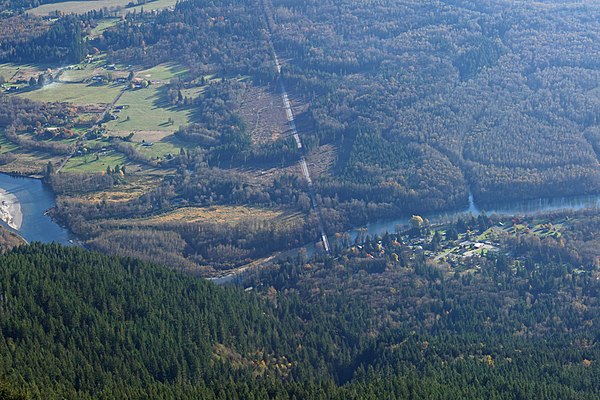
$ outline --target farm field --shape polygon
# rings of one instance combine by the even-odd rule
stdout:
[[[125,6],[132,0],[94,0],[92,1],[68,1],[57,3],[45,4],[32,9],[28,11],[31,15],[44,16],[54,15],[56,11],[65,14],[84,14],[91,11],[106,8],[110,10],[120,10],[122,15],[135,10],[139,12],[142,8],[146,11],[158,10],[176,5],[176,0],[158,0],[139,6],[127,8]]]
[[[123,87],[115,84],[101,85],[92,85],[81,83],[66,83],[54,82],[42,88],[18,94],[18,96],[37,101],[48,102],[66,102],[83,105],[86,104],[108,104],[112,102],[122,88]]]
[[[142,89],[126,91],[115,106],[114,114],[118,118],[105,124],[108,130],[117,135],[126,135],[132,132],[136,132],[134,141],[139,142],[146,141],[157,142],[173,133],[180,126],[192,121],[192,111],[188,109],[182,109],[171,106],[167,100],[165,84],[175,77],[181,77],[187,73],[187,69],[175,64],[161,64],[152,68],[141,71],[136,74],[136,78],[153,82],[150,86]],[[166,142],[162,147],[172,149]]]
[[[191,147],[172,135],[180,125],[188,124],[192,118],[192,110],[173,107],[166,100],[166,85],[172,78],[185,75],[188,70],[177,64],[163,64],[138,72],[137,78],[153,82],[149,87],[136,90],[127,90],[111,112],[117,119],[109,121],[105,126],[112,135],[127,135],[132,132],[136,134],[131,143],[142,155],[153,159],[162,158],[169,154],[178,154],[181,148],[187,149]],[[123,88],[122,84],[89,84],[93,77],[110,74],[113,79],[126,76],[128,72],[124,70],[107,70],[105,56],[99,55],[91,62],[74,65],[62,70],[57,80],[41,88],[25,88],[15,93],[15,96],[43,102],[65,102],[80,105],[91,105],[99,110],[113,101]],[[107,167],[113,168],[116,164],[130,166],[129,172],[142,171],[146,173],[145,168],[131,162],[124,153],[109,151],[108,152],[77,155],[70,159],[61,172],[96,173],[105,171]],[[16,84],[15,77],[25,80],[31,76],[36,77],[44,71],[55,77],[58,69],[32,65],[6,63],[0,65],[0,74],[9,78],[9,83]],[[11,163],[9,167],[22,172],[31,171],[33,167],[39,167],[48,162],[39,154],[30,156],[37,161],[28,165]],[[13,151],[17,148],[4,138],[0,148],[0,152]],[[95,147],[93,140],[84,146],[90,148],[110,147],[110,143],[102,140]],[[87,129],[77,132],[83,135]],[[150,141],[152,145],[143,145]]]
[[[0,64],[0,76],[1,76],[7,81],[11,80],[14,75],[18,72],[21,67],[19,64],[7,63],[3,63],[5,64]]]
[[[104,71],[98,68],[93,68],[87,67],[87,68],[68,70],[63,72],[60,77],[60,82],[67,83],[83,83],[86,79],[90,79],[96,74],[100,74]]]
[[[123,106],[124,108],[118,114],[118,119],[108,122],[105,126],[112,132],[118,134],[127,134],[132,131],[137,131],[136,138],[138,140],[144,139],[143,135],[143,131],[159,131],[174,132],[181,125],[189,123],[192,117],[192,110],[181,110],[169,106],[166,101],[163,95],[162,88],[151,86],[148,88],[131,91],[126,91],[116,104],[116,107]]]

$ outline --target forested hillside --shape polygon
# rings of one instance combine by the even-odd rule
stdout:
[[[560,267],[548,261],[545,273],[537,268],[520,268],[514,276],[491,258],[481,273],[448,280],[446,273],[419,260],[388,264],[386,269],[370,268],[383,260],[378,256],[367,264],[347,249],[341,259],[288,260],[262,275],[254,290],[218,287],[206,281],[131,259],[113,258],[79,249],[48,245],[21,247],[0,257],[0,332],[0,369],[7,392],[20,391],[38,399],[67,398],[297,398],[348,399],[421,398],[437,399],[600,398],[597,385],[599,377],[597,323],[597,281],[587,273],[575,273],[568,263]],[[377,241],[364,243],[366,251],[378,246]]]
[[[102,34],[96,45],[113,50],[116,58],[156,63],[174,57],[196,69],[215,63],[227,74],[247,74],[266,81],[274,78],[273,63],[268,53],[266,29],[270,26],[275,46],[284,59],[283,77],[300,102],[309,106],[301,117],[311,123],[304,139],[313,147],[332,143],[338,149],[336,174],[320,179],[321,195],[348,202],[353,200],[396,204],[406,208],[442,208],[464,203],[470,187],[478,201],[490,201],[499,196],[518,199],[596,192],[600,189],[594,132],[598,121],[596,43],[590,38],[598,34],[600,27],[590,21],[600,13],[599,7],[590,4],[577,8],[566,2],[540,3],[515,5],[510,2],[456,2],[386,1],[378,4],[347,2],[223,2],[199,9],[203,2],[183,2],[174,12],[165,11],[156,18],[142,15],[134,18],[146,23],[129,22]],[[173,46],[184,37],[185,48]],[[264,3],[266,19],[261,11]]]
[[[594,145],[585,133],[598,125],[598,62],[597,58],[600,8],[595,4],[578,5],[569,1],[515,3],[508,1],[385,1],[377,2],[272,0],[272,7],[275,47],[289,60],[284,69],[285,78],[310,105],[309,115],[320,143],[339,143],[338,177],[321,180],[323,193],[336,193],[341,200],[368,195],[370,191],[385,192],[390,185],[397,189],[383,201],[410,202],[415,195],[426,205],[453,203],[470,187],[477,201],[490,201],[500,196],[504,198],[546,197],[600,190],[600,178]],[[349,193],[338,187],[351,184],[362,185],[364,192]]]
[[[80,61],[85,54],[82,31],[89,23],[88,19],[70,16],[63,17],[51,22],[32,16],[26,15],[7,18],[0,18],[0,62],[55,63],[66,64]]]
[[[185,1],[178,3],[174,10],[167,10],[156,14],[129,14],[127,20],[113,29],[107,30],[92,43],[98,47],[109,49],[114,60],[129,63],[144,64],[150,66],[163,62],[176,60],[191,68],[191,77],[196,78],[200,73],[215,72],[215,66],[219,73],[231,76],[239,74],[270,79],[274,77],[275,70],[269,51],[260,4],[253,0],[223,0],[219,1]]]

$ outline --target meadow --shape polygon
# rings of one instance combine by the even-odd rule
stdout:
[[[48,102],[66,102],[83,105],[86,104],[107,104],[111,103],[123,87],[115,84],[98,85],[94,85],[82,83],[68,83],[54,82],[40,89],[19,93],[18,96],[37,101]]]
[[[130,91],[126,91],[116,104],[116,107],[122,106],[124,107],[118,114],[118,119],[109,122],[105,125],[108,129],[116,134],[127,134],[132,131],[140,132],[147,131],[164,131],[168,134],[177,130],[179,126],[190,122],[192,112],[189,110],[181,110],[169,106],[164,99],[162,88],[152,87]],[[140,135],[137,135],[136,139],[140,139]]]

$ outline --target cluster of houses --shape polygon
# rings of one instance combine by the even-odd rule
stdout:
[[[394,238],[381,240],[369,243],[368,241],[364,243],[351,246],[350,253],[359,258],[364,259],[381,259],[387,255],[398,260],[398,256],[404,253],[408,256],[408,259],[414,259],[418,254],[422,254],[426,257],[447,263],[451,268],[455,268],[465,264],[476,265],[471,262],[488,252],[498,252],[500,249],[500,244],[492,240],[487,239],[471,240],[469,235],[465,236],[460,242],[452,240],[446,240],[441,242],[437,250],[432,250],[432,238],[430,234],[425,236],[399,236]]]
[[[470,259],[481,257],[483,252],[495,252],[499,251],[499,244],[491,241],[474,241],[466,240],[461,242],[450,252],[445,255],[441,258],[453,268],[459,266],[463,262]]]

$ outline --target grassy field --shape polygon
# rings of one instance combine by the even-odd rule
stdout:
[[[106,125],[109,130],[113,132],[126,134],[133,131],[137,132],[135,137],[136,141],[147,140],[152,139],[144,137],[144,131],[163,131],[171,133],[178,129],[179,126],[190,122],[192,114],[192,110],[180,110],[169,106],[166,102],[161,88],[153,86],[148,88],[125,92],[116,105],[127,106],[118,114],[118,119],[107,123]],[[169,117],[173,122],[169,123]]]
[[[122,87],[117,85],[106,85],[94,86],[85,84],[71,83],[63,83],[55,82],[40,89],[35,90],[18,94],[19,96],[38,101],[49,102],[55,101],[62,102],[68,102],[76,104],[90,104],[111,103],[118,94]]]
[[[112,9],[121,9],[121,15],[136,10],[138,13],[142,8],[147,11],[162,9],[176,5],[176,0],[159,0],[151,2],[142,6],[138,6],[130,8],[124,8],[131,0],[82,0],[80,1],[68,1],[57,3],[41,5],[28,11],[31,14],[39,16],[47,16],[52,14],[56,11],[67,14],[84,14],[91,11],[105,8]]]
[[[60,77],[60,82],[74,83],[78,83],[82,82],[87,79],[91,78],[97,72],[91,68],[83,68],[85,69],[71,70],[64,71]]]
[[[47,65],[43,65],[7,63],[2,63],[0,66],[0,76],[4,77],[5,81],[10,83],[14,83],[18,80],[22,80],[27,81],[32,77],[36,78],[43,72],[53,69],[53,66]]]
[[[96,27],[91,30],[90,34],[90,38],[95,38],[101,35],[108,28],[113,26],[120,21],[120,18],[106,18],[99,21]]]
[[[0,76],[2,76],[7,82],[11,80],[19,70],[21,67],[21,65],[9,63],[4,63],[6,64],[0,64]]]
[[[17,148],[11,151],[16,157],[15,161],[0,167],[0,172],[12,172],[17,171],[20,173],[28,175],[39,175],[45,168],[48,162],[55,164],[59,163],[63,156],[57,156],[37,151],[25,150]]]
[[[125,202],[137,198],[151,190],[160,184],[165,173],[159,170],[149,169],[144,170],[143,174],[136,174],[128,172],[133,167],[127,166],[127,174],[124,181],[113,187],[102,191],[83,194],[78,194],[75,196],[68,196],[70,201],[89,204],[91,203],[95,204],[103,202]]]
[[[0,135],[0,154],[11,152],[15,151],[18,147],[16,145],[9,141],[2,135],[1,137]]]
[[[135,77],[154,82],[148,88],[125,92],[116,106],[126,106],[118,114],[118,119],[105,124],[112,133],[119,135],[126,135],[132,132],[136,132],[133,141],[139,143],[143,141],[155,142],[153,147],[140,147],[139,150],[144,154],[161,157],[166,154],[179,152],[180,148],[185,146],[172,137],[172,133],[178,129],[180,125],[185,125],[192,121],[192,110],[173,107],[167,102],[166,85],[171,79],[186,74],[187,69],[177,64],[163,64],[138,72]]]
[[[170,79],[187,74],[188,69],[178,64],[172,64],[161,64],[146,70],[141,71],[136,74],[136,77],[153,81],[159,81],[163,83],[168,83]]]
[[[96,155],[94,154],[74,157],[69,160],[61,172],[100,172],[105,171],[109,165],[113,169],[117,164],[121,166],[129,166],[130,164],[126,156],[120,153],[112,151],[107,151],[105,155],[100,155],[96,161]]]
[[[176,155],[180,153],[181,148],[188,149],[194,146],[189,143],[183,142],[173,135],[166,136],[158,141],[153,141],[153,145],[151,147],[143,146],[138,141],[136,144],[136,140],[141,139],[134,136],[133,141],[134,141],[134,145],[138,151],[147,157],[152,158],[160,157],[161,158],[168,154]],[[148,140],[152,139],[145,139]]]

